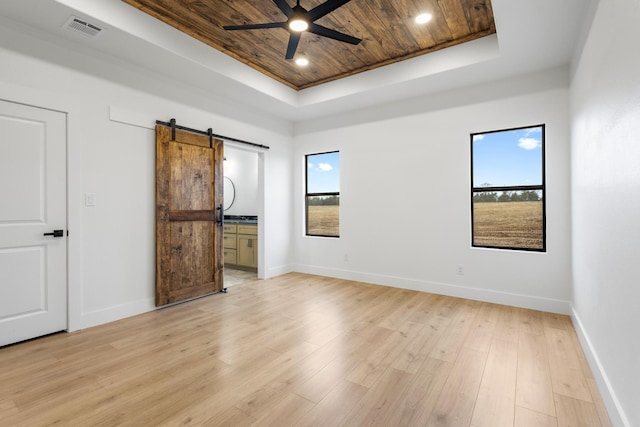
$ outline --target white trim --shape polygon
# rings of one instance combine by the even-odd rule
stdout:
[[[81,318],[81,329],[89,328],[95,326],[115,321],[156,310],[155,304],[153,298],[149,298],[130,302],[98,310],[92,312],[82,313]]]
[[[264,278],[267,279],[275,277],[296,271],[298,271],[294,269],[294,266],[290,264],[286,264],[286,265],[277,266],[266,269],[266,273]]]
[[[148,112],[131,110],[117,106],[111,105],[109,107],[109,117],[110,121],[143,128],[147,129],[154,130],[156,125],[156,116]],[[264,153],[268,149],[257,145],[250,145],[224,138],[216,137],[216,138],[224,140],[225,146],[230,146],[241,150],[259,153]]]
[[[632,427],[625,414],[623,407],[617,397],[614,390],[602,365],[583,325],[575,309],[572,304],[571,309],[571,318],[579,340],[582,347],[607,410],[612,423],[615,426]]]
[[[109,107],[109,118],[111,121],[125,124],[144,128],[154,130],[156,120],[153,115],[145,112],[135,111],[111,105]]]
[[[569,301],[538,297],[529,295],[511,293],[487,289],[482,289],[450,284],[412,279],[400,277],[375,274],[347,270],[333,269],[309,265],[295,265],[294,271],[310,274],[314,274],[387,286],[437,294],[523,308],[569,315],[571,311],[571,306]]]

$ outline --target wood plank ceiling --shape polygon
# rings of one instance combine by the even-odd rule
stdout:
[[[290,30],[282,28],[234,31],[225,31],[223,26],[287,21],[287,18],[272,0],[121,0],[296,90],[300,90],[473,40],[496,32],[490,0],[352,0],[320,19],[316,23],[361,39],[361,44],[352,45],[306,32],[302,34],[294,59],[305,56],[311,63],[301,68],[292,60],[285,60]],[[415,24],[414,19],[419,13],[430,13],[434,17],[425,25]],[[325,0],[301,0],[299,4],[309,11]],[[295,6],[294,0],[286,0],[291,7]]]

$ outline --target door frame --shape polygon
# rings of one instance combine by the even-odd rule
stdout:
[[[69,211],[70,207],[69,198],[69,113],[63,110],[46,106],[33,102],[24,102],[17,99],[21,98],[15,94],[12,94],[17,96],[0,97],[0,101],[32,109],[44,110],[50,112],[61,114],[64,116],[64,146],[63,144],[65,162],[64,173],[64,195],[65,199],[64,208],[64,225],[63,229],[65,242],[65,274],[62,280],[66,298],[65,303],[65,327],[59,331],[70,331],[70,301],[69,275],[70,275],[69,250],[70,245],[69,240]],[[46,335],[35,336],[25,339],[27,340],[41,337]],[[19,340],[13,344],[18,344],[26,340]]]
[[[230,147],[234,149],[257,154],[258,158],[258,169],[257,173],[258,177],[257,189],[258,237],[258,258],[257,279],[266,279],[266,269],[265,271],[266,259],[265,218],[265,166],[266,158],[265,156],[266,150],[246,145],[221,138],[224,141],[225,147]]]

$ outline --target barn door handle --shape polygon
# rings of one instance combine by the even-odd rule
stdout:
[[[224,213],[223,204],[220,204],[216,209],[220,211],[219,215],[219,219],[215,222],[218,224],[223,224],[224,217]]]
[[[64,235],[64,231],[62,230],[54,230],[53,232],[49,233],[43,233],[44,236],[63,237]]]

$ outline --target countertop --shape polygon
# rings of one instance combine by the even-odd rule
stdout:
[[[243,215],[225,215],[224,218],[224,222],[227,223],[232,223],[253,224],[257,224],[257,220],[258,220],[257,216]]]

